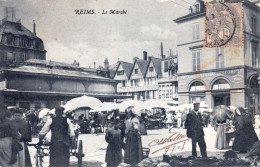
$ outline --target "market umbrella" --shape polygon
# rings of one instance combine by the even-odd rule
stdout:
[[[230,119],[232,114],[234,113],[226,106],[224,105],[220,105],[215,107],[214,106],[213,112],[212,114],[214,119],[222,122],[223,121],[227,119]]]
[[[39,112],[38,117],[40,119],[46,115],[50,112],[50,109],[46,108],[44,108]]]
[[[141,109],[143,105],[143,109],[146,109],[143,101],[131,100],[127,100],[129,101],[123,101],[122,103],[118,104],[119,110],[122,112],[126,111],[124,110],[130,107],[133,107],[137,110],[141,110]]]
[[[72,99],[66,103],[63,107],[65,108],[64,112],[72,111],[80,108],[86,108],[93,109],[97,107],[102,106],[102,102],[99,99],[92,97],[84,95],[83,96]]]
[[[165,102],[161,100],[153,99],[148,99],[150,100],[146,100],[144,103],[145,106],[148,106],[153,109],[156,108],[165,108],[163,109],[168,108],[169,108],[169,107],[166,102]]]

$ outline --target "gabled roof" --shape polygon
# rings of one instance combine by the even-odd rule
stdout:
[[[4,21],[2,25],[0,25],[0,36],[1,34],[10,33],[14,35],[22,36],[24,35],[30,38],[38,38],[37,36],[25,27],[19,22]]]
[[[133,66],[133,67],[131,71],[131,75],[134,69],[135,64],[137,64],[143,76],[145,77],[146,73],[149,63],[148,61],[137,58],[137,60],[136,58]]]
[[[148,63],[152,62],[153,64],[153,66],[157,74],[161,74],[162,73],[161,70],[161,63],[162,59],[153,57],[151,57],[151,61]]]
[[[131,63],[120,61],[121,66],[122,64],[122,68],[123,68],[125,73],[128,79],[130,77],[133,66],[133,64]]]
[[[110,77],[113,78],[114,78],[117,70],[120,64],[119,60],[118,62],[109,66]]]

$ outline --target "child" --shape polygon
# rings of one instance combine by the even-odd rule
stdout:
[[[117,167],[122,161],[122,145],[121,134],[121,130],[119,129],[120,125],[119,123],[115,123],[112,127],[107,129],[105,139],[108,144],[107,148],[105,162],[106,160],[107,166],[108,167]]]

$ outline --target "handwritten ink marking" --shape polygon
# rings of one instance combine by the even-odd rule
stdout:
[[[186,135],[182,134],[173,133],[170,137],[166,138],[152,140],[148,145],[150,147],[151,147],[164,144],[168,142],[168,143],[171,142],[175,141],[180,140],[186,137]]]
[[[173,148],[171,153],[173,153],[174,149],[175,151],[176,145],[176,144],[181,143],[183,143],[183,147],[181,148],[179,148],[179,150],[183,150],[183,149],[185,145],[186,141],[190,140],[189,139],[185,139],[185,140],[180,141],[166,146],[161,148],[157,150],[152,152],[152,154],[156,153],[162,150],[165,150],[165,154],[167,154],[168,150],[172,147]]]
[[[183,150],[185,146],[186,142],[187,141],[189,140],[186,135],[182,134],[173,133],[172,135],[166,138],[152,140],[148,145],[150,147],[158,146],[161,145],[169,143],[172,143],[168,145],[154,151],[151,153],[153,154],[163,150],[165,151],[165,153],[166,155],[169,151],[172,155],[175,150]],[[182,143],[182,145],[179,144]]]

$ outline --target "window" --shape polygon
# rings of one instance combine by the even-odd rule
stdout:
[[[254,34],[256,34],[256,27],[257,29],[256,25],[257,25],[256,21],[256,17],[254,16],[252,16],[251,19],[251,32]]]
[[[192,52],[193,64],[193,71],[199,71],[200,69],[200,51],[194,51]]]
[[[229,83],[225,80],[224,79],[220,79],[216,81],[215,81],[213,85],[212,90],[216,90],[229,89],[230,87]]]
[[[138,74],[138,69],[135,69],[135,74]]]
[[[252,67],[256,67],[257,68],[258,67],[258,63],[257,50],[257,44],[252,43]]]
[[[190,87],[190,91],[201,91],[205,90],[205,87],[203,83],[198,81],[196,81],[192,83]]]
[[[124,81],[120,82],[122,83],[122,87],[125,87],[126,86],[126,82]]]
[[[195,11],[196,13],[200,11],[200,6],[201,5],[197,4],[195,6]]]
[[[168,64],[168,60],[167,60],[165,61],[164,62],[164,72],[168,72],[169,69]]]
[[[11,35],[7,35],[6,39],[7,37],[6,42],[8,45],[13,45],[14,41],[14,37]]]
[[[199,40],[200,39],[200,35],[199,24],[193,24],[192,27],[192,40]]]
[[[216,68],[224,68],[224,61],[225,63],[224,58],[224,48],[216,48]]]
[[[153,71],[153,67],[149,67],[149,71],[152,72]]]
[[[118,70],[117,75],[124,75],[124,71],[119,71]]]
[[[134,80],[131,80],[131,86],[134,86]]]
[[[7,52],[7,60],[9,60],[13,61],[14,59],[13,53],[9,52]]]

